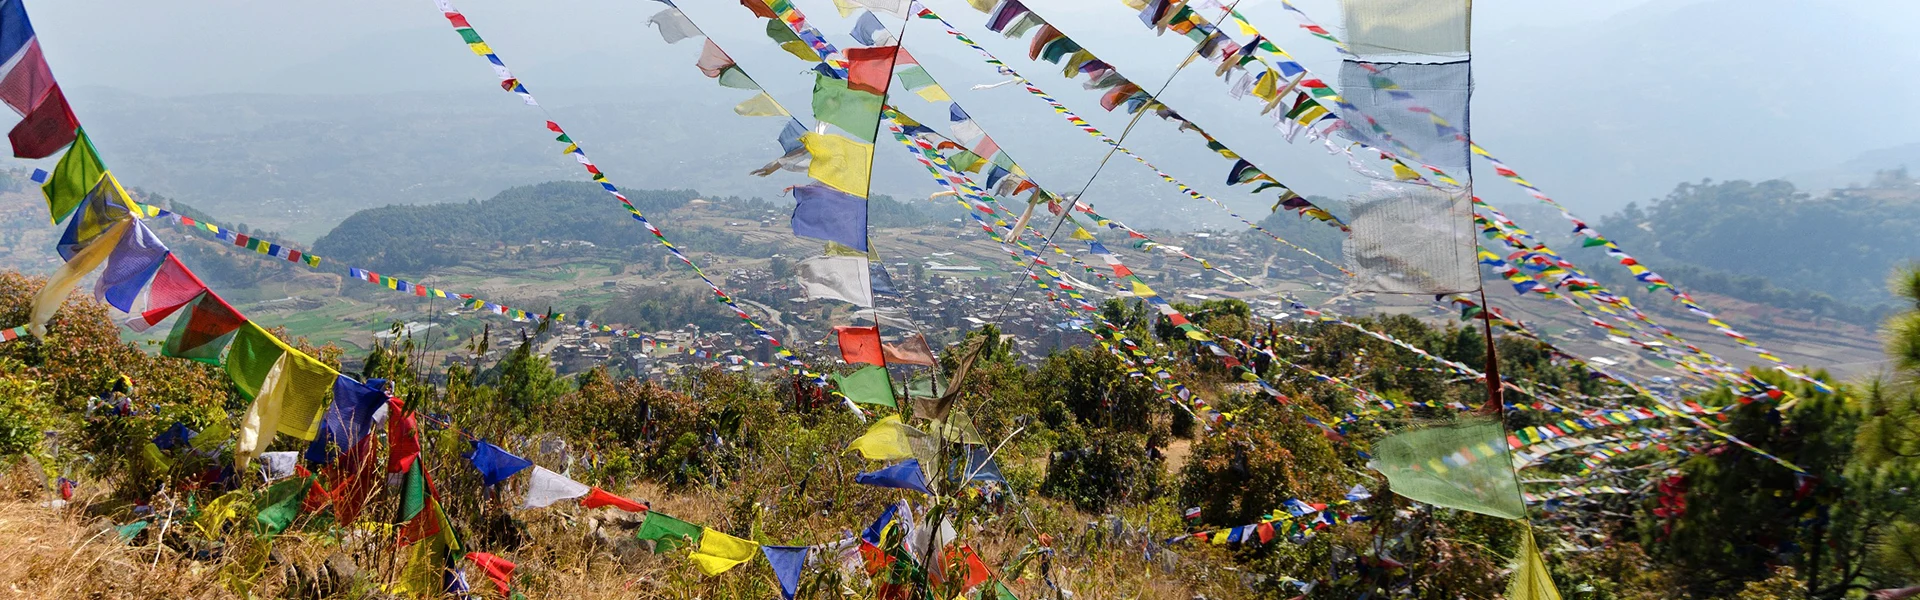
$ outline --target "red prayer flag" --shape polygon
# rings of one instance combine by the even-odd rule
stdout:
[[[17,158],[38,159],[48,157],[75,141],[79,124],[59,87],[55,84],[44,99],[9,132],[8,136]]]
[[[878,95],[884,95],[889,86],[898,46],[881,46],[879,47],[851,48],[844,50],[848,63],[848,88],[865,91]]]
[[[387,403],[388,413],[388,436],[390,447],[389,452],[388,473],[405,473],[420,454],[421,446],[418,437],[418,426],[414,415],[403,410],[402,400],[398,398],[390,398]]]
[[[466,558],[480,567],[495,584],[501,596],[506,597],[510,593],[512,573],[516,567],[515,563],[487,553],[477,552],[467,553]]]
[[[1256,529],[1260,542],[1263,544],[1270,542],[1274,536],[1274,529],[1271,523],[1264,522],[1259,524]]]
[[[628,498],[612,494],[594,486],[587,496],[581,500],[581,505],[586,508],[596,508],[606,506],[610,506],[630,512],[646,512],[649,508]]]
[[[843,360],[850,364],[857,363],[865,363],[884,366],[886,362],[878,327],[841,326],[835,327]]]

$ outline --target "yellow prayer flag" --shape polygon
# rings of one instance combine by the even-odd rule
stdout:
[[[821,58],[818,53],[804,42],[799,40],[791,40],[780,44],[779,47],[789,53],[804,61],[813,62],[819,62]]]
[[[1240,15],[1232,15],[1232,19],[1239,28],[1241,33],[1245,35],[1259,35],[1260,32],[1239,16]]]
[[[770,95],[763,91],[751,98],[738,104],[734,108],[734,112],[742,116],[789,116],[788,112],[775,101]]]
[[[483,42],[478,42],[469,44],[470,49],[477,55],[484,56],[488,55],[492,53],[489,45]]]
[[[1506,597],[1512,600],[1560,600],[1560,596],[1535,545],[1530,528],[1523,537],[1523,543],[1515,564]]]
[[[1214,545],[1223,545],[1227,544],[1230,538],[1230,530],[1222,530],[1214,532],[1209,535],[1209,542]]]
[[[1131,288],[1133,293],[1139,297],[1152,297],[1157,295],[1153,290],[1144,284],[1136,280],[1131,282]]]
[[[1252,93],[1257,97],[1263,100],[1269,101],[1278,96],[1278,82],[1279,78],[1276,72],[1269,70],[1261,73],[1257,79]]]
[[[751,559],[758,554],[759,544],[750,540],[738,538],[710,528],[703,528],[699,546],[690,556],[702,572],[710,576],[725,572]]]
[[[952,99],[948,93],[938,84],[934,84],[912,91],[928,102],[950,102]]]
[[[1395,162],[1392,166],[1392,170],[1394,175],[1397,180],[1416,180],[1421,178],[1419,173],[1399,162]]]
[[[1083,228],[1077,227],[1070,235],[1070,238],[1075,240],[1090,241],[1097,239],[1092,234]]]
[[[968,4],[977,11],[984,13],[991,12],[994,7],[997,3],[997,0],[967,0]]]
[[[226,521],[237,516],[242,506],[248,503],[247,496],[243,491],[235,490],[221,496],[205,505],[198,516],[193,519],[193,523],[200,529],[202,535],[208,539],[220,539],[222,528]]]
[[[898,415],[889,415],[872,424],[866,433],[849,443],[848,450],[857,451],[864,457],[870,460],[897,460],[915,457],[912,441],[914,437],[926,437],[926,433],[903,423]]]
[[[847,18],[863,7],[849,0],[834,0],[835,6],[839,13],[841,18]]]
[[[838,190],[863,198],[867,197],[873,150],[872,145],[836,135],[809,132],[802,135],[801,141],[812,158],[808,171],[808,176]]]

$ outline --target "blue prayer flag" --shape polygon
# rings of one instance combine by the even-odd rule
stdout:
[[[483,484],[490,486],[495,485],[520,471],[534,466],[531,461],[507,452],[500,448],[484,441],[474,441],[474,450],[465,456],[483,476]]]
[[[875,33],[887,31],[887,27],[870,11],[866,11],[857,19],[851,34],[860,43],[867,46],[875,46],[879,43],[874,36]]]
[[[318,464],[331,464],[339,451],[354,446],[371,432],[373,413],[387,401],[386,379],[371,379],[363,384],[342,374],[336,378],[333,390],[335,398],[322,417],[317,435],[305,453],[307,461]]]
[[[931,491],[926,487],[924,474],[918,459],[908,459],[876,471],[857,474],[854,479],[856,483],[916,491],[931,495]]]
[[[797,203],[791,221],[793,232],[798,236],[837,242],[860,251],[868,250],[867,238],[868,208],[866,200],[824,185],[811,184],[790,188]]]
[[[804,546],[781,546],[763,545],[761,548],[775,574],[783,595],[788,600],[792,600],[797,592],[799,577],[804,567],[809,549]]]

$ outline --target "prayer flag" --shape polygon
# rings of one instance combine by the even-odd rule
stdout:
[[[48,180],[41,186],[48,203],[52,222],[58,223],[66,219],[92,191],[107,171],[84,131],[80,129],[77,133],[76,142],[71,145],[56,166]]]
[[[79,123],[59,87],[56,83],[45,98],[9,132],[8,136],[16,158],[40,159],[51,155],[75,140]]]
[[[892,72],[899,50],[899,46],[880,46],[863,48],[850,48],[845,51],[848,63],[847,70],[847,87],[853,90],[864,91],[877,95],[885,95],[891,81]]]
[[[590,487],[540,466],[534,465],[529,482],[527,494],[521,506],[522,509],[538,508],[546,507],[560,500],[576,498],[588,495],[591,491]]]
[[[796,236],[837,242],[862,252],[867,251],[868,204],[866,199],[822,185],[810,184],[789,188],[797,203],[790,222]]]
[[[769,95],[763,91],[735,106],[734,112],[742,116],[790,116],[788,112]]]
[[[220,353],[240,326],[246,322],[245,318],[210,290],[206,290],[196,296],[189,306],[185,317],[177,319],[162,349],[163,356],[189,359],[210,364],[220,364]]]
[[[594,486],[581,502],[582,506],[589,509],[609,506],[630,512],[647,512],[648,508],[644,505],[631,499],[613,494]]]
[[[842,358],[849,364],[865,363],[884,367],[886,363],[878,327],[838,326],[835,329]]]
[[[925,476],[919,461],[915,459],[908,459],[875,471],[857,474],[854,479],[855,483],[910,490],[932,495],[932,493],[926,486]]]
[[[831,77],[822,73],[817,73],[812,98],[812,109],[816,119],[833,124],[862,140],[869,142],[873,141],[878,123],[884,90],[875,93],[852,85],[850,81]],[[884,78],[886,74],[876,76]],[[864,196],[864,188],[860,193]]]
[[[473,441],[474,449],[464,455],[482,475],[484,485],[493,486],[521,471],[533,466],[531,461],[512,454],[497,446],[484,441]]]
[[[849,443],[848,449],[859,452],[862,456],[870,460],[893,460],[916,457],[915,446],[926,444],[927,434],[909,425],[904,424],[898,415],[890,415],[875,422],[863,435]]]
[[[509,596],[513,571],[516,567],[515,563],[490,554],[478,552],[467,553],[466,558],[473,562],[483,570],[494,584],[503,598]]]
[[[831,375],[840,392],[855,403],[871,404],[892,407],[897,407],[891,388],[891,381],[885,368],[877,366],[868,366],[844,376],[837,374]]]
[[[801,135],[801,141],[812,158],[807,171],[808,176],[841,191],[863,198],[867,197],[873,150],[873,145],[836,135],[809,132]],[[875,102],[875,123],[877,123],[878,102]]]
[[[655,511],[650,511],[636,534],[637,539],[655,541],[654,552],[657,554],[671,551],[683,544],[694,542],[703,536],[703,528],[691,524]]]
[[[129,230],[129,221],[120,221],[96,236],[94,242],[81,250],[58,268],[39,292],[35,295],[27,325],[28,331],[37,337],[45,337],[47,323],[51,320],[70,294],[85,277],[104,263],[119,240]]]
[[[934,366],[937,362],[926,339],[920,333],[915,333],[905,338],[898,344],[882,344],[881,347],[887,363],[926,366]]]
[[[258,510],[255,517],[255,529],[258,534],[265,536],[275,536],[285,531],[300,514],[300,510],[312,485],[312,477],[302,477],[276,483],[269,487],[264,493]]]
[[[808,299],[833,299],[847,302],[864,307],[871,307],[873,303],[868,259],[864,256],[820,256],[801,260],[796,266],[797,278]]]
[[[384,379],[374,379],[362,383],[340,374],[335,380],[333,388],[333,400],[322,417],[318,433],[306,451],[307,461],[319,464],[332,464],[337,455],[358,444],[371,433],[372,415],[387,399]]]
[[[95,286],[95,297],[105,300],[108,304],[123,313],[133,313],[135,300],[171,253],[154,233],[138,220],[132,220],[127,231],[114,246]]]
[[[1512,570],[1512,575],[1506,597],[1512,600],[1560,600],[1560,596],[1537,549],[1530,526],[1523,536],[1523,543]]]
[[[863,45],[870,46],[892,45],[895,41],[893,33],[870,12],[865,12],[857,20],[850,34]]]
[[[1502,427],[1498,421],[1481,419],[1397,433],[1383,438],[1374,444],[1374,457],[1368,466],[1386,476],[1394,492],[1420,502],[1510,519],[1525,519],[1525,512]],[[1477,460],[1462,460],[1463,455],[1484,442],[1492,449],[1494,456]]]
[[[649,20],[649,24],[657,28],[665,42],[671,44],[692,37],[700,35],[698,28],[676,7],[671,7],[652,16]]]
[[[805,566],[809,548],[804,546],[769,546],[760,547],[775,574],[785,600],[793,600],[797,591],[799,577]]]
[[[689,557],[705,574],[712,576],[725,572],[751,559],[758,553],[759,545],[753,541],[740,538],[709,528],[703,528],[698,547]]]
[[[734,61],[709,38],[704,45],[700,56],[697,60],[696,65],[706,76],[713,78],[719,78],[726,69],[735,65]]]

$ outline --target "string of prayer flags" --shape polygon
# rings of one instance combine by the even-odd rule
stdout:
[[[482,476],[483,485],[494,486],[515,474],[533,466],[532,461],[512,454],[497,446],[482,440],[472,440],[474,449],[463,455]]]
[[[788,188],[796,202],[791,221],[793,232],[796,236],[840,243],[861,252],[869,250],[867,234],[869,207],[866,199],[823,185],[809,184]]]
[[[759,553],[759,543],[740,538],[709,528],[702,528],[697,548],[689,557],[707,576],[719,575],[751,559]]]
[[[804,546],[784,546],[762,545],[760,549],[773,571],[785,600],[793,600],[797,592],[799,579],[808,558],[809,548]]]
[[[557,501],[582,497],[592,492],[590,487],[540,466],[534,465],[528,485],[528,490],[521,506],[522,509],[539,508],[547,507]]]
[[[878,326],[867,327],[857,326],[835,326],[835,330],[842,359],[849,364],[857,364],[862,363],[884,367],[887,362]]]
[[[501,597],[509,597],[512,586],[512,575],[516,567],[515,563],[487,553],[477,552],[471,552],[466,554],[465,558],[481,568],[495,585]]]
[[[1719,331],[1770,363],[1789,376],[1807,383],[1824,392],[1830,392],[1831,388],[1817,379],[1806,375],[1725,325],[1687,294],[1653,271],[1641,265],[1634,258],[1577,217],[1569,210],[1464,134],[1460,133],[1470,152],[1488,161],[1499,175],[1524,189],[1529,195],[1559,211],[1574,227],[1574,232],[1582,237],[1584,246],[1607,246],[1609,255],[1615,258],[1651,290],[1665,289],[1677,301],[1697,316],[1705,318]],[[1427,116],[1438,128],[1451,128],[1450,124],[1437,117],[1431,109],[1419,103],[1413,94],[1403,91],[1385,72],[1374,72],[1368,79],[1369,88],[1389,91],[1391,95],[1407,104],[1407,110]],[[1283,0],[1282,5],[1299,19],[1302,27],[1321,39],[1333,44],[1336,50],[1346,56],[1357,57],[1347,44],[1327,31],[1291,2]],[[1439,167],[1423,165],[1443,181],[1453,181]],[[1243,27],[1251,30],[1252,26],[1242,19]]]
[[[878,366],[867,366],[846,375],[833,374],[831,378],[842,394],[854,403],[877,405],[891,407],[898,407],[891,386],[891,380],[885,368]]]
[[[654,553],[659,554],[673,551],[682,545],[695,542],[703,536],[704,528],[686,522],[655,511],[649,511],[636,534],[636,539],[654,542]]]
[[[932,495],[926,484],[926,478],[918,459],[910,458],[875,471],[859,473],[854,478],[854,483],[916,491],[926,494]]]
[[[905,48],[901,48],[898,56],[897,69],[894,74],[903,87],[919,96],[925,101],[935,103],[953,101],[950,96],[912,56]]]
[[[1224,157],[1238,161],[1245,159],[1133,82],[1129,81],[1110,64],[1099,59],[1022,4],[1018,9],[1022,18],[1030,18],[1042,23],[1029,46],[1029,58],[1065,65],[1069,78],[1078,74],[1089,74],[1088,89],[1104,89],[1101,106],[1110,111],[1123,105],[1130,114],[1151,109],[1156,116],[1176,124],[1181,131],[1191,130],[1201,136],[1208,147]],[[1022,77],[1021,83],[1029,93],[1046,102],[1072,124],[1145,165],[1195,199],[1205,199],[1224,209],[1225,205],[1190,188],[1167,175],[1066,109],[1064,105]],[[1330,213],[1306,200],[1278,180],[1262,171],[1232,184],[1257,183],[1256,193],[1272,187],[1280,190],[1275,204],[1295,209],[1299,214],[1320,220],[1346,232],[1346,225]],[[922,7],[919,17],[939,21],[952,37],[982,54],[988,64],[1008,75],[1019,78],[1017,72],[929,9]],[[1209,55],[1208,36],[1197,40],[1196,52]]]

